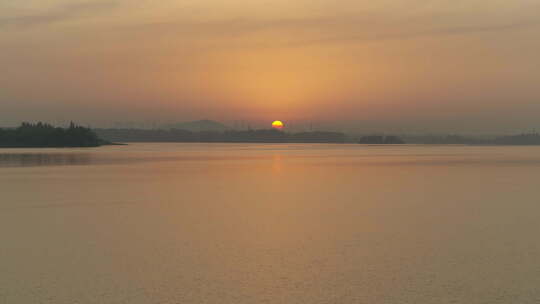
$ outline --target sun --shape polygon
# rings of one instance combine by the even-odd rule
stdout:
[[[283,129],[284,127],[284,125],[282,121],[277,120],[273,122],[272,123],[272,128],[279,130]]]

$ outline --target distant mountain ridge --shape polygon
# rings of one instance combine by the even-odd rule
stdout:
[[[224,131],[230,129],[229,127],[221,123],[211,120],[196,120],[198,121],[193,121],[177,123],[164,125],[160,128],[165,129],[173,129],[193,131]]]

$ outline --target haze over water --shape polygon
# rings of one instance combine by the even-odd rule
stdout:
[[[540,298],[540,241],[535,233],[540,230],[539,207],[540,147],[400,146],[243,144],[133,144],[128,146],[110,146],[92,149],[6,149],[0,151],[0,303],[537,303]]]

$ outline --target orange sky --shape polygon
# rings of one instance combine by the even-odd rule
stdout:
[[[0,65],[3,71],[0,76],[0,123],[12,124],[22,120],[41,120],[52,121],[73,120],[96,125],[105,125],[117,121],[179,121],[207,118],[227,122],[242,120],[261,125],[276,119],[306,124],[312,122],[331,128],[367,130],[425,132],[435,131],[478,132],[519,131],[540,126],[540,92],[537,88],[540,77],[540,2],[531,0],[489,0],[447,1],[394,0],[390,1],[315,0],[283,1],[227,0],[154,1],[102,0],[67,0],[0,1]]]

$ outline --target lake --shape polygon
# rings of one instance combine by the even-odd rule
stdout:
[[[538,303],[540,299],[540,183],[540,147],[454,146],[385,146],[297,144],[141,144],[79,149],[0,149],[0,303],[310,303]]]

